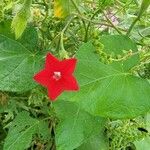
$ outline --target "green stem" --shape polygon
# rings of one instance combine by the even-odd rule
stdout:
[[[71,17],[63,29],[60,34],[60,42],[61,50],[65,51],[64,44],[63,45],[63,40],[64,34],[67,29],[74,18],[72,17]]]
[[[113,26],[110,24],[106,23],[102,23],[95,21],[93,21],[85,17],[78,14],[73,14],[76,15],[81,18],[91,23],[96,25],[105,26],[109,27],[114,28],[114,24]],[[122,31],[126,32],[128,30],[118,27],[116,28]]]
[[[91,23],[91,21],[89,21],[87,25],[85,37],[85,42],[87,42],[88,38],[88,34]],[[90,19],[90,20],[94,20],[93,19],[101,10],[101,8],[99,9],[94,13]]]
[[[48,10],[49,12],[49,7],[47,3],[46,4],[46,0],[43,0],[43,3],[45,7],[45,11],[46,13],[44,19],[43,18],[42,22],[46,22],[45,21],[47,18],[49,14]]]
[[[140,8],[139,13],[138,15],[132,23],[131,26],[130,26],[128,31],[126,35],[129,35],[131,32],[136,23],[139,21],[142,15],[148,8],[150,4],[150,1],[148,0],[143,0]]]
[[[74,0],[71,0],[71,1],[78,13],[82,16],[82,14],[79,9],[77,5]],[[86,24],[84,20],[84,19],[81,18],[85,31],[86,33]]]
[[[107,16],[103,11],[103,13],[108,23],[110,23],[113,28],[120,34],[123,34],[121,32],[112,22]]]
[[[126,35],[127,35],[128,37],[131,32],[133,28],[138,21],[138,19],[139,21],[141,16],[139,14],[132,23],[131,26],[130,26],[128,31]]]

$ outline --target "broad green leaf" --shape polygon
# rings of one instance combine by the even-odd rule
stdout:
[[[37,51],[38,39],[38,35],[37,30],[33,27],[27,27],[23,34],[22,35],[22,36],[19,40],[18,38],[18,42],[20,42],[24,47],[33,52]]]
[[[54,104],[54,105],[56,112],[57,115],[60,120],[56,129],[56,142],[57,150],[73,150],[78,147],[92,136],[97,135],[97,133],[99,133],[104,126],[104,119],[103,119],[99,117],[94,117],[88,113],[84,111],[74,103],[72,102],[59,101]]]
[[[27,149],[30,145],[32,141],[32,139],[35,134],[39,134],[40,135],[44,138],[48,138],[49,131],[48,128],[48,123],[46,127],[44,120],[43,122],[43,120],[40,121],[29,116],[29,113],[25,112],[21,112],[15,119],[12,123],[9,129],[9,131],[7,137],[6,137],[3,150],[23,150]],[[43,130],[40,129],[44,128],[43,129]]]
[[[78,150],[108,150],[109,149],[109,145],[108,140],[106,137],[106,136],[103,135],[103,132],[98,135],[91,137],[87,142],[82,144],[79,148],[76,149]]]
[[[80,86],[80,91],[73,93],[67,93],[62,96],[62,99],[77,102],[80,106],[82,108],[93,115],[97,115],[105,117],[116,118],[131,118],[146,113],[150,108],[150,84],[145,80],[131,74],[129,69],[128,62],[126,67],[126,63],[120,62],[115,63],[108,65],[99,62],[98,56],[94,53],[95,49],[90,43],[86,43],[79,49],[76,56],[78,60],[75,76],[76,76]]]
[[[26,91],[31,89],[36,86],[35,82],[33,80],[33,75],[42,67],[42,63],[41,56],[32,52],[28,50],[22,45],[19,43],[4,36],[0,35],[0,73],[1,71],[0,78],[0,90],[6,91],[10,91],[17,92]]]

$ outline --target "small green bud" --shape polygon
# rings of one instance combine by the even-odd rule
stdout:
[[[103,50],[104,50],[104,45],[101,43],[99,43],[99,47]]]

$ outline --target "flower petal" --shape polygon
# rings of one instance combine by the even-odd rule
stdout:
[[[64,91],[62,87],[63,86],[60,86],[59,82],[57,82],[53,80],[52,79],[48,87],[48,94],[49,98],[53,101],[56,100],[57,97]]]
[[[61,61],[62,70],[64,74],[72,74],[74,72],[77,61],[77,59],[73,58],[69,59],[68,59]]]
[[[63,86],[62,84],[64,90],[75,90],[75,91],[79,90],[79,87],[77,82],[74,76],[70,75],[71,76],[65,76],[63,79],[63,83],[62,81]]]
[[[48,53],[46,57],[45,68],[46,70],[53,71],[53,69],[57,67],[60,62],[57,58],[52,55],[53,54]]]
[[[44,86],[47,87],[50,81],[50,76],[46,70],[43,70],[38,73],[34,75],[36,76],[33,77],[35,81]]]

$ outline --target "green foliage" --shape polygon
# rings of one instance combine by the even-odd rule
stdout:
[[[14,36],[11,32],[10,27],[11,29],[11,20],[6,20],[1,22],[0,23],[0,34],[4,35],[10,38],[14,38]]]
[[[150,138],[148,137],[149,138],[145,138],[140,141],[135,141],[134,143],[136,147],[137,150],[148,150],[150,147]]]
[[[41,66],[41,56],[40,56],[34,52],[34,53],[25,48],[25,47],[16,41],[10,39],[2,35],[0,35],[0,73],[1,71],[0,78],[0,90],[9,91],[19,92],[20,91],[26,91],[31,89],[36,86],[32,78],[35,72],[38,71]]]
[[[134,141],[141,140],[146,137],[148,136],[148,132],[147,132],[145,123],[141,121],[143,121],[142,117],[137,118],[132,120],[115,120],[108,123],[107,130],[107,135],[110,140],[111,138],[109,146],[111,150],[120,150],[121,148],[124,149],[127,147],[130,148],[134,147]]]
[[[54,3],[54,16],[60,18],[64,18],[70,15],[74,9],[74,5],[71,0],[55,0]],[[80,1],[78,0],[76,0],[75,2],[74,0],[75,5],[78,5],[76,4]]]
[[[25,29],[27,25],[27,22],[31,14],[30,9],[30,5],[31,7],[32,0],[24,0],[24,4],[23,4],[21,9],[17,12],[12,21],[11,28],[12,26],[12,30],[15,34],[16,39],[20,38]]]
[[[25,112],[21,112],[14,120],[11,124],[9,128],[9,131],[7,136],[5,140],[4,149],[5,150],[24,150],[28,148],[31,145],[32,139],[35,135],[36,134],[40,134],[38,135],[43,137],[42,138],[46,139],[48,138],[48,134],[49,130],[48,127],[43,120],[40,121],[29,116],[29,113]]]
[[[99,0],[100,7],[105,6],[111,6],[114,2],[114,0]]]
[[[75,103],[71,102],[70,102],[61,101],[54,104],[57,116],[59,117],[60,121],[58,127],[57,125],[56,134],[56,141],[57,149],[60,150],[64,150],[62,149],[68,150],[72,150],[76,148],[86,141],[94,135],[97,135],[97,132],[102,131],[104,122],[104,119],[103,119],[99,117],[94,117],[83,110],[77,105]]]
[[[140,12],[139,14],[142,15],[142,13],[146,11],[148,8],[150,4],[150,1],[148,0],[142,0],[142,2]]]
[[[136,53],[137,51],[137,47],[135,43],[126,36],[120,35],[105,35],[100,38],[100,42],[104,45],[104,50],[107,54],[114,55],[111,57],[117,57],[117,55],[119,60],[119,55],[121,59],[121,57],[124,53],[124,51],[128,52],[130,53],[131,51],[131,55],[128,55],[130,56],[126,58],[119,62],[122,63],[123,67],[126,71],[126,69],[128,70],[132,68],[134,66],[139,63],[139,55],[137,54],[131,57],[132,53]]]
[[[149,83],[145,80],[135,76],[131,73],[129,64],[134,66],[134,61],[130,59],[126,61],[113,63],[109,65],[106,65],[98,61],[98,57],[94,54],[95,48],[89,43],[82,46],[78,51],[76,55],[78,59],[78,64],[77,68],[76,73],[80,86],[80,91],[76,93],[67,93],[64,95],[64,99],[78,102],[80,107],[94,115],[99,115],[104,117],[117,118],[131,118],[146,113],[150,109],[150,105],[149,100],[150,96],[149,94],[150,88]],[[108,47],[113,47],[110,42]],[[122,46],[122,51],[124,48]]]
[[[149,115],[144,115],[150,111],[150,45],[150,29],[149,0],[82,0],[15,0],[1,0],[0,7],[0,150],[56,150],[137,150],[148,150],[150,140],[149,136],[150,128]],[[60,59],[71,57],[77,58],[77,64],[74,75],[77,79],[81,90],[75,92],[65,93],[55,102],[49,101],[46,89],[37,85],[32,78],[34,74],[44,67],[44,60],[47,52],[50,52]]]
[[[28,104],[31,105],[39,106],[43,105],[43,99],[46,97],[45,94],[42,89],[38,88],[36,88],[32,90],[28,100]]]
[[[88,141],[84,143],[78,148],[76,149],[79,150],[108,150],[109,149],[108,140],[106,137],[107,136],[104,136],[103,132],[99,133],[98,135],[91,137]]]
[[[150,146],[150,137],[148,136],[146,136],[146,137],[140,140],[139,139],[135,140],[135,142],[134,143],[137,149],[138,150],[148,150]],[[145,122],[148,133],[150,130],[150,114],[148,113],[144,119],[145,119]]]
[[[33,52],[36,52],[37,51],[38,39],[38,32],[37,31],[34,27],[30,26],[32,27],[27,27],[23,34],[22,35],[22,36],[19,40],[18,38],[18,42],[19,42],[27,49]]]

